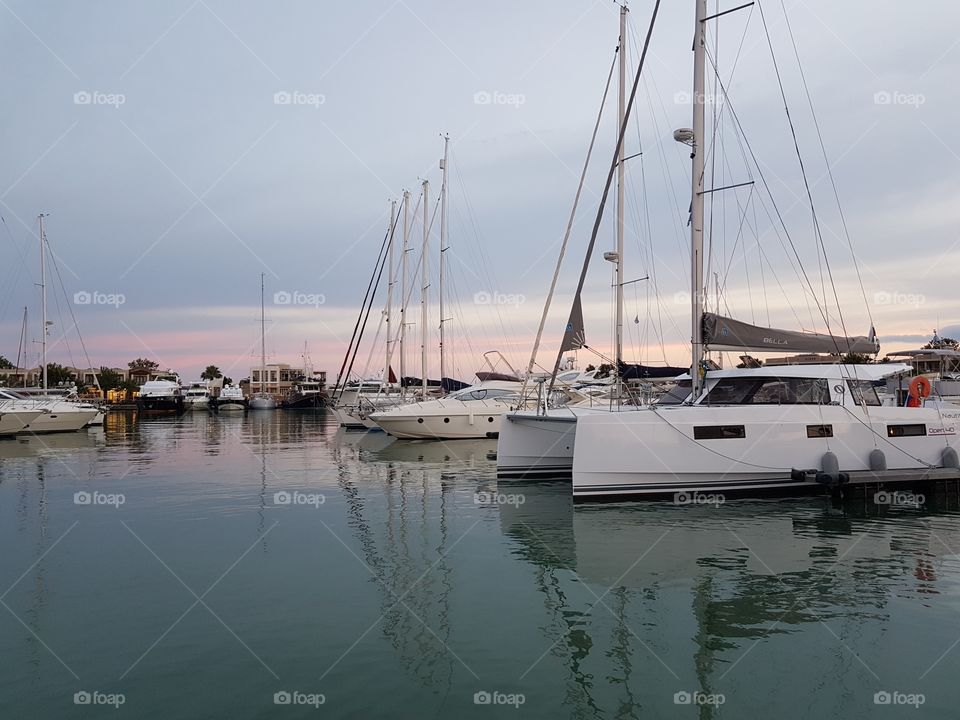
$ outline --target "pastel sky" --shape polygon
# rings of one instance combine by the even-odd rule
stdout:
[[[430,180],[429,216],[435,215],[444,133],[451,139],[447,326],[455,374],[469,380],[486,350],[499,349],[519,368],[528,357],[617,42],[618,7],[613,1],[444,3],[428,0],[311,1],[183,0],[155,3],[1,0],[0,58],[6,68],[0,189],[5,264],[0,274],[0,354],[16,359],[24,307],[28,308],[27,357],[36,363],[40,331],[38,213],[50,213],[45,222],[54,262],[49,267],[50,361],[86,366],[75,323],[94,365],[119,365],[145,355],[191,379],[212,362],[240,379],[259,363],[260,273],[265,275],[268,359],[299,364],[305,341],[315,368],[337,371],[387,226],[389,202],[408,188],[418,204],[422,179]],[[887,0],[864,7],[821,0],[767,0],[711,23],[710,51],[729,97],[711,83],[708,111],[719,127],[708,158],[709,186],[755,183],[713,195],[708,212],[713,243],[709,276],[713,305],[749,321],[810,330],[825,329],[813,297],[827,298],[832,326],[863,335],[874,321],[885,350],[917,346],[935,330],[960,335],[956,293],[960,208],[955,199],[960,152],[956,133],[960,6],[932,0],[921,11]],[[627,140],[626,279],[627,358],[684,365],[689,334],[689,154],[671,135],[691,123],[692,1],[662,3]],[[616,140],[615,110],[607,104],[540,359],[552,365]],[[611,265],[601,258],[614,244],[611,204],[605,214],[584,297],[588,340],[601,354],[611,352]],[[422,233],[419,204],[411,238],[408,373],[419,372],[419,250]],[[382,286],[355,369],[374,376],[383,364]],[[823,262],[773,63],[771,45],[791,112],[830,267]],[[631,80],[654,3],[630,2],[628,45]],[[438,220],[431,231],[428,345],[437,343]],[[709,2],[712,13],[739,4]],[[430,352],[430,375],[438,375],[436,352]]]

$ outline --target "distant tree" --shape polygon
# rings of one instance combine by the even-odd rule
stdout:
[[[14,365],[4,356],[0,355],[0,369],[14,369]]]
[[[595,370],[596,369],[594,365],[590,364],[585,368],[585,372],[590,372]]]
[[[151,373],[156,372],[159,368],[159,363],[145,358],[137,358],[137,359],[128,363],[128,369],[136,371],[145,371]]]
[[[862,353],[848,353],[843,356],[842,361],[845,364],[872,364],[873,360],[869,355]]]
[[[109,390],[118,389],[123,382],[123,378],[121,374],[105,366],[101,366],[97,374],[97,378],[102,392],[105,398]]]
[[[233,379],[229,377],[225,377],[224,380],[224,385],[232,385],[233,383]]]
[[[47,384],[52,386],[74,381],[74,375],[68,368],[56,363],[47,363]]]
[[[128,380],[130,379],[120,382],[116,389],[123,390],[126,400],[130,400],[133,393],[139,390],[139,384],[134,380]]]
[[[222,373],[219,368],[215,365],[209,365],[201,374],[201,379],[208,380],[213,380],[222,377]]]

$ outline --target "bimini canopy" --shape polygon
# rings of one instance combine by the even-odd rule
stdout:
[[[713,350],[747,350],[772,352],[844,354],[849,353],[875,354],[879,352],[879,345],[873,332],[868,336],[847,337],[824,334],[792,331],[756,326],[712,313],[704,313],[703,320],[704,343]]]

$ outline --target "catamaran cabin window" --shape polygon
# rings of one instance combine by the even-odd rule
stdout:
[[[732,405],[749,404],[767,405],[790,404],[811,404],[816,405],[829,404],[830,400],[828,382],[823,378],[734,377],[719,380],[702,402],[706,404]]]
[[[853,400],[857,405],[880,406],[881,402],[877,394],[876,389],[871,381],[867,380],[847,380]]]
[[[688,380],[684,380],[677,383],[674,387],[659,398],[657,402],[658,405],[677,405],[681,404],[687,400],[691,392],[692,386],[692,382]]]

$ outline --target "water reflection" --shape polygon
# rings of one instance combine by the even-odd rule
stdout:
[[[728,674],[754,645],[821,626],[839,628],[825,633],[822,641],[848,666],[853,653],[845,646],[859,636],[872,643],[897,621],[889,608],[896,599],[937,595],[944,570],[952,574],[950,584],[956,585],[957,558],[952,549],[960,546],[955,514],[957,494],[943,493],[929,499],[925,510],[816,500],[732,503],[722,506],[675,506],[669,503],[573,506],[566,486],[512,482],[501,490],[524,495],[524,505],[500,505],[502,533],[515,542],[514,554],[537,567],[535,581],[551,620],[542,629],[554,656],[563,660],[569,672],[567,701],[582,716],[636,717],[639,696],[651,694],[649,668],[670,687],[715,693],[730,684]],[[691,623],[691,654],[685,659],[666,628]],[[716,706],[701,705],[699,717],[711,717]],[[607,683],[602,694],[595,693],[600,672]],[[637,652],[648,673],[636,674]],[[587,593],[576,592],[577,583],[585,584]],[[676,617],[685,610],[688,620]]]
[[[453,715],[494,678],[528,694],[530,715],[557,717],[660,717],[691,714],[673,705],[674,692],[696,691],[758,698],[771,690],[809,717],[820,689],[843,717],[869,717],[861,689],[875,690],[886,659],[921,633],[929,649],[914,656],[918,677],[954,639],[938,637],[955,616],[960,576],[957,493],[931,495],[922,509],[813,499],[678,506],[667,503],[574,506],[568,484],[496,481],[491,441],[406,442],[378,433],[344,434],[322,413],[275,413],[217,416],[205,413],[145,420],[114,414],[103,430],[0,444],[0,512],[7,510],[9,579],[31,568],[12,600],[30,628],[59,647],[72,609],[54,602],[70,563],[57,553],[36,562],[77,516],[84,525],[60,550],[83,548],[83,558],[97,558],[122,518],[159,544],[158,555],[198,576],[223,572],[224,557],[261,539],[216,600],[241,599],[224,617],[245,638],[267,628],[251,645],[268,657],[320,658],[317,675],[360,636],[358,647],[324,680],[361,696],[378,677],[357,677],[357,667],[388,674],[420,702],[444,697]],[[112,555],[128,579],[129,602],[147,610],[155,598],[145,597],[157,567],[138,568],[121,549]],[[129,494],[123,515],[93,508],[80,514],[71,505],[73,491],[89,487]],[[317,634],[275,632],[264,619],[276,609],[278,597],[311,599],[288,605],[290,626],[325,632],[334,621],[336,642],[315,647]],[[323,491],[327,503],[309,512],[274,508],[273,493],[297,488]],[[23,633],[23,663],[49,674],[50,656]],[[80,577],[72,588],[95,599],[116,581],[105,573],[102,588]],[[170,654],[177,672],[196,675],[200,669],[191,657]],[[697,707],[699,717],[746,714],[729,702],[725,708]],[[215,641],[198,634],[189,640],[212,658],[222,651]],[[104,642],[100,665],[113,668],[117,647]],[[304,574],[320,559],[330,574]],[[160,607],[158,635],[166,626],[166,607]],[[499,495],[497,502],[477,501],[479,493]],[[281,529],[263,537],[279,517]],[[120,648],[135,657],[143,647]]]
[[[381,631],[405,668],[421,686],[436,692],[450,692],[456,661],[449,648],[452,630],[450,620],[450,595],[455,583],[454,568],[447,557],[451,544],[448,514],[452,506],[452,486],[441,479],[438,493],[431,469],[408,467],[401,461],[379,465],[368,462],[353,464],[371,454],[380,457],[418,457],[417,453],[394,452],[384,455],[391,442],[379,443],[385,436],[368,433],[362,438],[342,434],[332,453],[338,470],[337,484],[346,503],[349,527],[360,547],[361,560],[370,573],[379,597]],[[371,494],[378,496],[374,503],[367,500]]]

